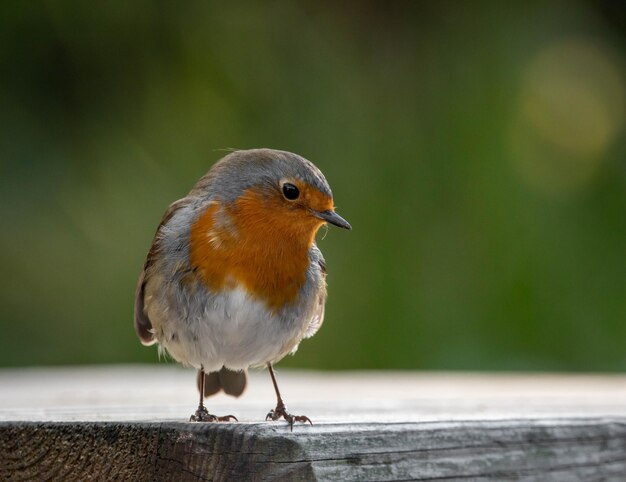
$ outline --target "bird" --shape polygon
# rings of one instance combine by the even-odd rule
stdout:
[[[276,395],[276,405],[264,419],[275,421],[283,419],[293,428],[295,422],[313,423],[306,415],[291,415],[281,395],[272,366],[287,355],[295,353],[301,341],[314,335],[322,327],[327,296],[325,259],[316,244],[316,234],[322,225],[331,224],[350,231],[351,225],[335,211],[332,191],[324,175],[311,161],[291,152],[263,148],[233,151],[214,164],[185,197],[172,203],[166,211],[157,229],[138,280],[135,294],[134,327],[141,343],[147,346],[155,344],[185,366],[197,369],[197,385],[200,396],[198,408],[189,419],[194,422],[217,422],[238,421],[234,415],[219,416],[209,413],[204,403],[205,398],[220,391],[238,397],[246,389],[248,368],[267,367]]]

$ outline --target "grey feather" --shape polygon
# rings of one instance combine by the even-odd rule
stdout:
[[[308,338],[312,337],[321,327],[324,321],[326,298],[327,300],[326,279],[326,267],[325,260],[320,250],[319,250],[315,244],[310,251],[311,265],[313,268],[318,267],[319,271],[319,277],[317,295],[316,306],[308,326],[303,337]]]
[[[160,223],[157,229],[152,243],[142,270],[139,277],[135,293],[134,318],[134,325],[136,333],[143,345],[148,346],[154,344],[157,340],[154,334],[152,324],[145,310],[145,289],[146,283],[150,274],[149,270],[153,263],[157,254],[159,247],[159,242],[162,238],[162,229],[172,217],[178,209],[189,204],[188,200],[184,198],[173,203],[169,206]]]
[[[155,343],[156,339],[152,330],[152,325],[144,309],[145,269],[141,272],[135,292],[134,323],[135,331],[143,345],[149,346]]]
[[[314,164],[298,155],[288,152],[269,149],[256,149],[250,150],[236,151],[224,157],[204,176],[197,183],[189,194],[191,196],[205,197],[219,190],[221,199],[227,202],[231,202],[235,200],[246,190],[253,186],[259,187],[264,186],[268,189],[281,189],[278,183],[279,179],[299,179],[315,187],[323,193],[332,198],[332,193],[328,183],[322,173]]]

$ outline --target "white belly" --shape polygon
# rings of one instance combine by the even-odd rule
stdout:
[[[263,303],[250,297],[242,287],[218,294],[208,304],[205,297],[202,301],[196,298],[204,294],[191,295],[185,300],[180,300],[180,292],[173,297],[147,296],[146,307],[157,338],[161,346],[165,348],[173,358],[182,363],[197,368],[203,367],[207,371],[219,370],[223,366],[234,370],[238,370],[277,361],[290,352],[295,351],[308,325],[310,316],[296,316],[292,319],[273,315]],[[162,292],[162,285],[157,282],[152,293]],[[172,299],[177,299],[177,309],[169,305]]]

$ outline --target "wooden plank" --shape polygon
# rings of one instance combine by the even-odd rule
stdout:
[[[302,427],[290,432],[283,427],[260,424],[219,424],[203,425],[171,422],[153,423],[41,423],[0,423],[0,479],[5,480],[257,480],[453,480],[458,479],[487,480],[623,480],[626,473],[626,425],[624,420],[565,420],[551,422],[526,420],[522,421],[386,424],[317,425],[311,428]]]
[[[167,367],[106,367],[64,370],[0,370],[0,480],[480,480],[626,480],[626,376],[509,375],[401,373],[347,373],[331,374],[287,372],[279,374],[285,395],[294,412],[305,413],[315,421],[314,427],[299,425],[291,432],[284,423],[258,422],[273,404],[271,389],[265,373],[253,375],[248,393],[240,400],[218,396],[210,411],[220,414],[233,412],[245,422],[197,425],[183,421],[194,408],[193,372]]]

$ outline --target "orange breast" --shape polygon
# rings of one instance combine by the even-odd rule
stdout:
[[[241,285],[253,296],[265,302],[269,309],[274,310],[294,301],[304,283],[309,263],[308,251],[313,243],[315,234],[323,222],[297,209],[291,209],[278,199],[270,199],[253,190],[248,190],[232,205],[226,206],[215,203],[209,206],[192,226],[190,235],[191,263],[210,289],[218,291]],[[222,222],[225,215],[229,222]]]

